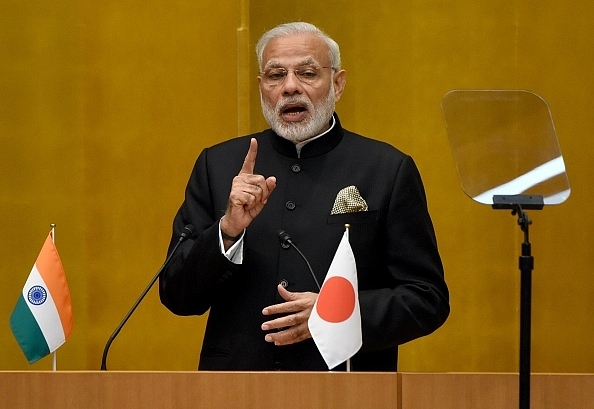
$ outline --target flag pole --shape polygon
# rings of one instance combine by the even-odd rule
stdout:
[[[54,373],[57,369],[57,350],[55,350],[52,354],[52,371],[54,371]],[[52,242],[55,243],[55,229],[56,225],[53,223],[51,223],[50,226],[51,230]]]
[[[351,360],[349,357],[346,362],[346,372],[351,372]],[[350,234],[350,224],[346,223],[348,224],[345,224],[345,229],[347,233],[347,238],[349,238]]]

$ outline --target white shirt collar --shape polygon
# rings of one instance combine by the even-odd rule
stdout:
[[[298,159],[300,157],[300,153],[302,149],[306,144],[323,136],[332,130],[335,125],[336,121],[336,120],[333,114],[332,118],[332,122],[329,128],[329,129],[318,135],[308,139],[295,145],[297,152]]]

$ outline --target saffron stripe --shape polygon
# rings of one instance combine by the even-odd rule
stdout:
[[[50,233],[47,237],[35,265],[41,277],[45,283],[57,310],[65,338],[69,337],[72,327],[72,310],[70,294],[64,270],[58,253],[53,241]]]

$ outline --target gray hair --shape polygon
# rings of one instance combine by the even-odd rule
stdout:
[[[329,49],[329,57],[332,67],[336,70],[340,70],[341,66],[340,50],[338,44],[324,32],[312,24],[304,22],[293,22],[279,25],[263,34],[256,46],[256,52],[258,60],[258,64],[260,69],[262,68],[263,56],[264,49],[269,42],[275,38],[293,36],[291,35],[310,34],[315,35],[322,39],[327,45]]]

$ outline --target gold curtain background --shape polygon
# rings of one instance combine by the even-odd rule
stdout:
[[[52,222],[56,224],[56,241],[68,278],[74,306],[74,329],[71,338],[58,352],[58,370],[97,370],[108,337],[163,262],[170,236],[172,219],[183,198],[183,191],[195,158],[205,146],[266,127],[260,113],[254,45],[262,32],[283,21],[305,20],[321,26],[340,43],[347,76],[347,88],[337,109],[345,128],[389,142],[413,156],[422,173],[451,292],[452,314],[439,331],[400,348],[400,371],[517,371],[519,328],[519,254],[522,235],[513,216],[472,202],[461,190],[440,109],[441,98],[450,89],[528,89],[544,97],[550,105],[573,192],[565,204],[529,212],[534,258],[532,368],[533,372],[594,372],[593,264],[592,163],[594,124],[593,39],[594,2],[586,1],[487,0],[483,1],[317,1],[285,2],[236,0],[170,1],[105,0],[76,2],[3,0],[0,18],[0,259],[0,370],[51,369],[51,357],[29,366],[9,330],[8,318]],[[161,306],[154,287],[111,347],[107,368],[121,370],[195,370],[206,317],[176,317]]]

